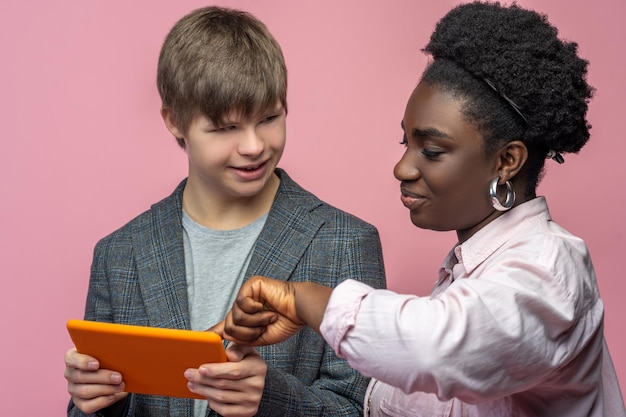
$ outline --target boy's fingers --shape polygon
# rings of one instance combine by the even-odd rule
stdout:
[[[76,354],[77,353],[76,348],[72,348],[65,352],[65,354],[64,361],[67,367],[68,366],[74,366],[75,360],[74,358]]]
[[[223,338],[224,334],[224,327],[225,323],[226,322],[222,321],[218,323],[205,331],[209,332],[213,332],[218,334],[219,336]]]
[[[85,370],[96,370],[100,367],[97,359],[87,355],[81,354],[77,352],[76,348],[71,348],[66,352],[65,357],[65,362],[66,366],[78,369]]]
[[[236,362],[240,361],[244,358],[250,354],[254,353],[256,354],[255,348],[243,346],[235,343],[230,343],[226,349],[226,353],[229,361],[232,362]]]

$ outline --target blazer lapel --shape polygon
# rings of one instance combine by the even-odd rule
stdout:
[[[323,224],[323,220],[310,214],[313,209],[321,204],[321,201],[295,183],[283,170],[277,169],[276,173],[282,179],[275,200],[267,218],[266,223],[257,241],[246,275],[246,279],[254,275],[264,275],[279,279],[287,280],[317,232]]]
[[[171,196],[152,206],[149,216],[145,216],[133,236],[133,248],[137,265],[138,281],[148,318],[149,325],[153,327],[185,329],[190,328],[184,253],[182,219],[182,191],[187,181],[183,181]],[[169,409],[162,412],[173,417],[193,417],[193,399],[169,397],[167,402]]]
[[[137,264],[138,280],[148,317],[150,326],[168,328],[189,329],[190,325],[185,268],[182,221],[182,191],[186,182],[182,182],[171,196],[154,205],[149,216],[144,216],[144,221],[137,226],[136,233],[133,233],[133,248]]]

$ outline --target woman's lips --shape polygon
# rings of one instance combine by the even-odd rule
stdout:
[[[415,209],[419,207],[424,203],[426,199],[422,196],[414,193],[409,192],[403,189],[401,191],[401,200],[403,205],[410,209]]]

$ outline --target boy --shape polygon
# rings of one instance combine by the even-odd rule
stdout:
[[[166,126],[189,156],[189,174],[173,194],[96,244],[84,317],[90,320],[197,330],[207,329],[224,318],[241,284],[252,275],[266,275],[292,281],[313,281],[333,287],[348,277],[378,288],[386,286],[378,231],[372,226],[321,201],[291,180],[287,173],[277,167],[285,145],[287,73],[281,48],[261,22],[245,12],[210,6],[193,12],[178,21],[164,42],[158,64],[158,86],[163,104],[161,113]],[[89,412],[107,416],[165,416],[244,415],[273,416],[281,415],[360,416],[367,380],[332,352],[323,339],[308,329],[284,344],[254,350],[231,345],[228,349],[229,363],[204,365],[186,372],[190,390],[206,397],[207,401],[123,393],[123,374],[98,368],[97,360],[70,349],[67,353],[65,374],[71,399],[67,416],[79,416]]]

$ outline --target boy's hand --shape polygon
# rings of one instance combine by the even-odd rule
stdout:
[[[224,321],[213,328],[217,332],[222,334],[225,339],[231,340],[241,345],[257,346],[274,344],[286,340],[307,324],[299,318],[296,309],[295,286],[299,283],[292,283],[259,276],[254,276],[242,285],[234,305]]]
[[[121,375],[117,372],[99,368],[98,360],[90,356],[78,353],[75,348],[67,350],[65,357],[65,377],[68,382],[68,390],[76,407],[85,413],[93,413],[109,406],[127,397],[128,393],[124,392],[124,383]]]
[[[228,362],[222,363],[213,363],[201,365],[198,369],[188,369],[185,373],[190,391],[205,397],[210,408],[221,415],[229,417],[244,417],[253,416],[257,413],[263,392],[265,379],[267,371],[267,365],[255,350],[249,347],[244,347],[231,343],[226,350]]]

